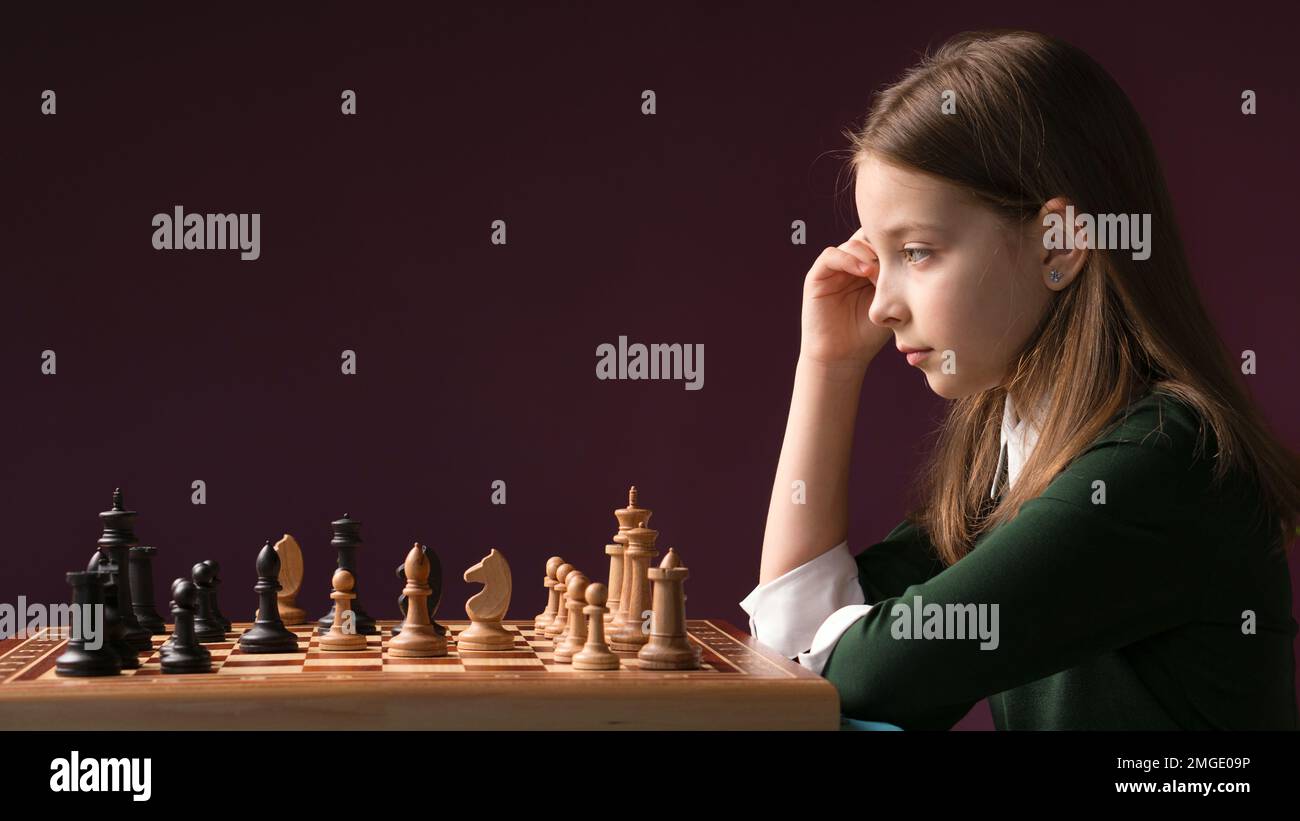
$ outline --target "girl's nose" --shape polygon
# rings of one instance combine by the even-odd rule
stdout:
[[[903,300],[897,277],[886,272],[883,265],[878,267],[875,279],[875,292],[868,313],[868,317],[872,323],[882,327],[893,327],[906,321],[907,317],[906,307]]]

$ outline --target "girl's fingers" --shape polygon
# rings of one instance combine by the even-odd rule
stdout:
[[[868,243],[859,239],[851,238],[838,247],[870,265],[876,263],[877,259],[875,249]]]
[[[823,261],[827,267],[861,277],[865,276],[870,272],[872,265],[872,260],[857,255],[841,247],[827,247],[822,254]]]
[[[878,258],[875,250],[870,243],[865,240],[864,235],[865,228],[860,227],[843,243],[837,247],[850,254],[870,266],[878,264]]]

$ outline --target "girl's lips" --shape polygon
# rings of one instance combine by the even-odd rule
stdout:
[[[907,363],[914,366],[925,360],[925,359],[933,349],[925,349],[925,350],[913,352],[906,354]]]

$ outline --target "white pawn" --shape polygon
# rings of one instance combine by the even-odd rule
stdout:
[[[587,625],[583,616],[586,589],[589,583],[587,577],[578,571],[567,576],[565,606],[569,615],[569,626],[561,641],[557,640],[552,656],[553,661],[557,663],[570,663],[574,654],[581,651],[584,647],[587,635]]]
[[[544,585],[548,593],[548,600],[543,612],[537,615],[534,620],[534,629],[535,633],[543,630],[556,615],[558,603],[558,596],[555,590],[556,578],[556,570],[565,562],[560,556],[551,556],[546,563],[546,575],[544,579]]]
[[[554,646],[559,646],[561,639],[567,628],[567,609],[564,605],[566,600],[566,578],[577,570],[571,563],[562,563],[556,568],[555,577],[555,583],[552,589],[557,598],[557,607],[554,615],[541,632],[548,638],[552,639]]]
[[[607,593],[606,586],[600,583],[594,583],[587,586],[585,596],[588,605],[582,609],[588,624],[586,643],[581,651],[574,655],[572,659],[573,669],[591,671],[620,669],[620,661],[617,655],[610,651],[604,636]]]
[[[366,636],[355,632],[348,633],[343,630],[343,613],[351,612],[350,603],[355,597],[353,593],[355,583],[353,575],[342,567],[335,572],[332,581],[334,591],[330,596],[335,602],[333,623],[329,631],[319,639],[319,645],[322,651],[359,651],[367,648]]]

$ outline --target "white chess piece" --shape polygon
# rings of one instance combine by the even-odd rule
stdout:
[[[501,624],[508,609],[512,587],[510,568],[503,555],[494,548],[484,559],[464,572],[464,579],[468,582],[481,582],[484,586],[481,591],[468,599],[466,603],[466,613],[473,624],[455,637],[457,650],[482,651],[499,651],[513,649],[515,636]]]

